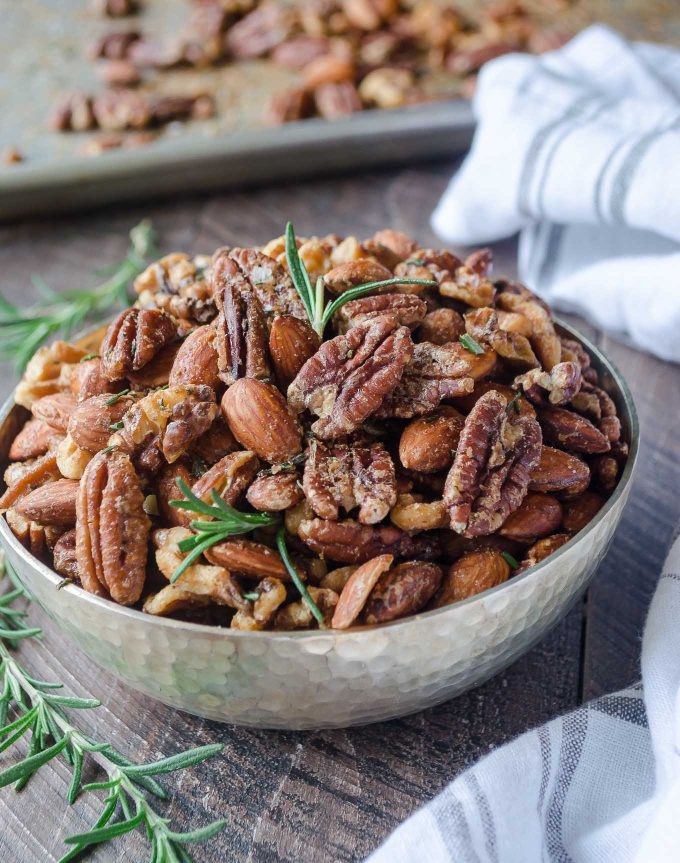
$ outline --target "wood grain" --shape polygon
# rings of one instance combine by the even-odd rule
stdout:
[[[613,547],[601,567],[586,601],[573,610],[540,644],[501,675],[451,702],[403,719],[357,729],[303,733],[269,732],[217,725],[168,709],[125,688],[78,653],[35,608],[30,617],[45,627],[44,643],[22,645],[21,656],[39,677],[63,680],[71,691],[99,697],[106,706],[82,715],[83,727],[137,759],[169,755],[187,746],[219,741],[225,744],[224,756],[181,775],[167,811],[182,827],[224,816],[230,827],[208,845],[196,847],[196,860],[316,863],[362,860],[404,818],[439,791],[458,772],[491,749],[593,695],[634,681],[639,675],[639,638],[645,612],[673,526],[679,518],[680,446],[674,426],[674,408],[680,401],[680,376],[675,368],[600,337],[600,342],[627,378],[637,401],[643,432],[643,451],[630,503]],[[3,292],[14,300],[28,301],[31,273],[39,272],[55,289],[83,285],[91,271],[124,255],[127,230],[143,216],[152,216],[164,250],[209,251],[224,243],[259,243],[280,233],[287,219],[293,219],[300,234],[333,231],[367,235],[386,224],[407,231],[431,246],[438,242],[429,227],[429,215],[452,170],[451,163],[236,193],[157,206],[152,203],[73,218],[0,227],[0,268]],[[56,861],[63,852],[59,837],[81,830],[96,819],[96,795],[86,795],[70,810],[64,806],[67,770],[61,763],[44,769],[18,798],[12,790],[0,791],[0,859],[28,863]],[[146,859],[144,838],[135,834],[99,850],[92,859],[104,861]],[[496,272],[514,275],[514,242],[495,245]],[[2,369],[2,395],[11,388],[11,372]]]

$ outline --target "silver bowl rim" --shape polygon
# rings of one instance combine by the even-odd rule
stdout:
[[[533,578],[545,568],[567,553],[603,520],[630,484],[639,451],[639,422],[633,398],[625,379],[613,362],[577,329],[559,318],[555,318],[555,323],[570,336],[578,340],[609,374],[623,398],[623,402],[630,424],[630,442],[627,462],[616,488],[605,504],[588,524],[565,544],[538,564],[496,586],[468,598],[449,605],[376,626],[351,628],[347,630],[255,631],[239,630],[221,626],[189,622],[167,617],[149,615],[140,610],[117,604],[110,600],[91,594],[74,584],[65,585],[63,590],[84,602],[89,603],[108,613],[134,619],[147,625],[191,632],[199,635],[286,640],[326,637],[343,638],[372,637],[378,631],[406,627],[424,619],[433,619],[505,591],[511,591],[515,586],[529,577]],[[31,568],[52,583],[55,589],[64,579],[31,554],[18,540],[10,530],[4,517],[0,517],[0,537],[2,545],[9,546]],[[15,405],[13,392],[0,409],[0,425],[4,422]]]

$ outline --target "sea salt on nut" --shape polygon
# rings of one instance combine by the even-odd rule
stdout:
[[[562,507],[557,499],[546,494],[528,493],[521,505],[512,513],[508,517],[498,532],[503,536],[521,542],[527,542],[544,537],[558,530],[562,523]]]
[[[252,451],[239,451],[227,455],[205,472],[192,486],[192,491],[195,496],[207,503],[212,503],[212,494],[213,490],[228,506],[234,506],[253,480],[260,466],[257,456]]]
[[[390,512],[390,520],[395,526],[411,535],[424,531],[444,528],[448,526],[449,520],[447,508],[442,500],[426,502],[411,494],[404,494],[399,496],[396,503]]]
[[[353,327],[368,320],[386,314],[393,315],[401,326],[406,326],[413,330],[421,324],[425,317],[427,309],[426,303],[416,296],[400,294],[377,294],[379,295],[362,297],[348,302],[339,310],[336,316],[339,332],[344,333]]]
[[[9,461],[22,461],[39,457],[44,455],[56,446],[62,440],[62,434],[40,420],[34,418],[28,421],[14,439],[11,444],[8,454]]]
[[[556,494],[563,499],[580,495],[590,484],[591,473],[588,465],[581,459],[574,455],[549,446],[542,446],[539,462],[531,472],[529,490]]]
[[[536,405],[542,405],[551,404],[557,406],[564,405],[571,401],[581,388],[582,380],[580,365],[575,362],[560,362],[554,366],[550,374],[540,369],[534,369],[514,379],[513,386],[518,389],[522,389],[529,400]]]
[[[364,608],[363,621],[367,624],[383,623],[417,613],[427,604],[439,587],[443,577],[443,570],[437,564],[421,561],[412,561],[398,565],[381,576],[368,599]]]
[[[430,474],[447,469],[451,466],[465,420],[464,416],[452,407],[443,406],[431,415],[411,421],[402,432],[399,445],[399,458],[404,468]]]
[[[204,384],[210,386],[213,390],[217,390],[221,384],[219,375],[217,350],[215,344],[215,328],[211,325],[204,325],[192,331],[182,343],[174,359],[168,381],[170,386],[181,386],[189,384]]]
[[[298,504],[304,498],[304,493],[301,487],[300,478],[296,471],[292,471],[260,477],[254,480],[248,489],[246,496],[247,502],[256,509],[261,511],[274,512],[284,511]]]
[[[541,426],[545,442],[573,452],[588,454],[604,453],[610,449],[610,441],[591,422],[584,417],[574,412],[561,407],[548,406],[538,410],[538,420]]]
[[[112,382],[126,377],[129,372],[140,370],[155,357],[160,350],[176,338],[177,328],[170,316],[157,309],[146,309],[130,308],[122,311],[109,325],[101,345],[101,370],[104,376]]]
[[[583,529],[594,517],[604,504],[605,500],[602,496],[594,492],[587,491],[580,496],[565,502],[564,507],[564,514],[563,525],[565,530],[572,534],[576,533]]]
[[[465,331],[465,325],[462,315],[453,309],[441,308],[427,313],[421,324],[416,331],[416,340],[441,345],[452,342],[457,342],[459,338]]]
[[[311,550],[320,556],[340,563],[359,564],[381,554],[391,554],[395,557],[416,557],[424,559],[436,559],[441,553],[439,541],[436,536],[428,534],[411,537],[406,533],[392,526],[374,526],[362,525],[352,520],[332,521],[317,519],[302,520],[298,527],[298,536]]]
[[[510,577],[510,567],[500,552],[494,549],[483,549],[465,554],[448,569],[440,589],[432,605],[434,609],[474,596],[504,582]]]

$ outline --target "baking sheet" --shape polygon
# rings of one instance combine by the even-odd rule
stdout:
[[[154,35],[177,33],[189,11],[187,0],[144,0],[142,15],[116,20],[95,17],[87,0],[0,0],[0,150],[14,146],[26,157],[23,163],[0,167],[0,219],[125,200],[291,178],[335,170],[353,169],[451,155],[468,147],[474,126],[470,104],[460,99],[432,102],[404,109],[366,111],[341,121],[309,120],[273,128],[262,125],[262,109],[268,94],[294,84],[296,74],[261,60],[202,70],[176,69],[157,74],[141,87],[142,92],[191,94],[206,91],[216,96],[217,116],[210,120],[171,124],[154,142],[138,149],[112,150],[95,157],[78,154],[93,133],[61,134],[49,131],[49,119],[60,96],[75,89],[94,93],[102,88],[93,62],[87,59],[87,47],[101,33],[133,27]],[[553,3],[525,0],[526,7],[536,9],[538,17],[571,33],[595,20],[607,21],[631,36],[680,41],[680,20],[674,0],[576,0],[557,13]],[[427,83],[432,96],[455,88],[453,82],[435,76]],[[455,5],[463,7],[476,5],[466,0]]]

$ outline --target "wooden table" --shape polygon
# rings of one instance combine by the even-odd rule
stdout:
[[[640,637],[647,608],[672,531],[680,519],[680,434],[677,423],[680,400],[680,370],[612,341],[584,323],[583,327],[619,366],[631,386],[640,416],[642,449],[634,487],[623,521],[587,596],[535,649],[489,683],[448,703],[393,722],[356,729],[300,733],[256,731],[206,722],[174,711],[132,692],[80,655],[35,608],[30,617],[46,629],[43,644],[25,644],[21,656],[38,677],[62,680],[70,690],[100,698],[105,706],[83,715],[86,726],[134,757],[142,760],[171,754],[187,746],[219,741],[225,745],[223,757],[182,774],[167,813],[184,826],[224,816],[231,826],[207,846],[196,846],[197,861],[361,861],[395,826],[480,756],[524,731],[588,699],[638,680]],[[300,234],[335,231],[365,236],[387,224],[412,234],[431,247],[438,244],[429,227],[429,215],[454,166],[447,164],[187,200],[164,206],[149,205],[0,228],[1,289],[10,299],[24,301],[31,292],[31,274],[40,273],[57,290],[88,283],[88,272],[123,257],[127,230],[143,216],[151,215],[164,251],[210,252],[221,244],[257,244],[280,233],[287,219],[293,219]],[[70,810],[64,803],[67,769],[61,762],[42,771],[19,797],[11,789],[0,792],[0,859],[20,863],[49,863],[64,853],[60,837],[80,831],[95,820],[94,794],[87,794]],[[146,844],[139,834],[100,849],[95,860],[146,860]],[[514,273],[514,242],[496,245],[496,273]],[[0,383],[3,399],[13,382],[8,372]]]

